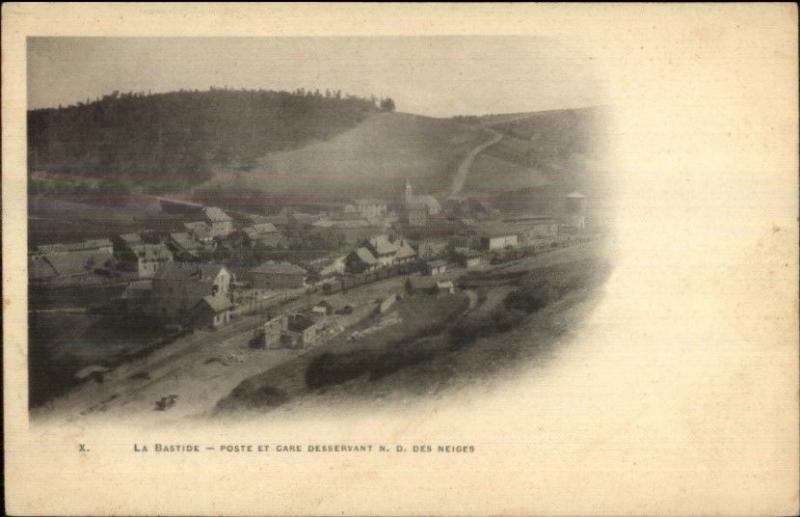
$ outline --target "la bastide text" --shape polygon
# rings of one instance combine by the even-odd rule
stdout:
[[[468,454],[476,452],[476,447],[471,444],[395,444],[391,445],[381,444],[339,444],[331,443],[297,444],[269,443],[224,443],[214,444],[153,442],[151,443],[133,443],[132,448],[133,453],[178,454],[207,453],[230,454],[267,453],[337,453],[341,454],[390,453],[433,454],[437,453],[450,454]]]

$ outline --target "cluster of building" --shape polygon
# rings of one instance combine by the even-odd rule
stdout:
[[[317,313],[313,310],[283,314],[270,319],[258,328],[256,338],[260,340],[257,344],[264,348],[272,349],[283,348],[297,349],[310,347],[328,341],[343,331],[344,327],[339,321],[337,316],[333,316]]]
[[[410,263],[417,259],[417,252],[406,239],[400,238],[393,239],[385,234],[369,237],[362,245],[345,257],[345,270],[350,273],[362,273],[393,265]]]
[[[80,285],[94,278],[127,283],[124,299],[128,311],[165,322],[190,322],[194,325],[217,327],[228,323],[239,299],[249,298],[234,294],[248,293],[251,300],[279,291],[301,290],[351,275],[368,274],[392,269],[406,271],[411,264],[428,275],[414,280],[413,289],[448,291],[453,285],[434,279],[454,267],[474,268],[486,263],[492,254],[515,248],[546,248],[568,233],[585,228],[585,197],[576,191],[564,196],[564,213],[551,216],[499,212],[474,199],[447,199],[440,203],[433,195],[416,195],[408,181],[401,196],[394,204],[378,199],[358,199],[321,214],[282,213],[271,216],[236,214],[236,220],[222,209],[178,200],[161,200],[162,210],[181,220],[174,232],[143,231],[77,243],[40,245],[29,254],[29,276],[32,287]],[[336,317],[317,311],[277,316],[265,325],[265,346],[301,346],[337,332]],[[293,244],[313,241],[329,247],[331,254],[310,261],[272,260],[249,266],[225,262],[218,252],[226,250],[290,248]],[[436,226],[437,232],[425,231]]]

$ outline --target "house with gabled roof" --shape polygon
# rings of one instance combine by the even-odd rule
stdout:
[[[206,207],[202,210],[206,221],[210,228],[211,237],[225,237],[233,231],[233,221],[231,217],[218,207]]]
[[[395,255],[395,259],[394,263],[399,264],[415,261],[417,257],[417,253],[408,241],[404,239],[400,239],[398,245],[397,251]]]
[[[197,303],[192,312],[192,319],[194,324],[199,327],[204,327],[217,328],[230,322],[231,316],[232,303],[227,298],[216,296],[205,296]]]
[[[151,278],[160,270],[173,261],[173,255],[166,245],[162,244],[140,244],[132,245],[129,250],[120,254],[121,262],[127,270],[135,271],[140,279]]]
[[[199,242],[207,244],[213,242],[213,237],[210,225],[202,221],[185,222],[183,226],[192,237]]]
[[[345,272],[347,255],[342,255],[340,256],[327,256],[305,262],[301,264],[306,270],[313,273],[319,278],[328,278]]]
[[[196,240],[187,232],[177,232],[169,234],[168,241],[168,245],[172,248],[174,257],[179,258],[192,260],[198,258],[200,254],[205,248],[201,243]]]
[[[147,312],[162,319],[187,319],[191,317],[191,313],[198,303],[206,296],[218,297],[230,300],[233,275],[223,264],[198,264],[173,262],[156,273],[152,280],[152,302]]]
[[[369,239],[365,244],[368,249],[382,267],[389,266],[394,264],[410,262],[416,258],[417,254],[408,241],[404,239],[399,239],[391,240],[387,235],[378,235]]]
[[[367,247],[359,247],[348,255],[346,258],[346,271],[353,273],[359,273],[372,271],[381,266],[378,260]]]
[[[291,289],[304,287],[308,273],[305,269],[297,265],[288,262],[268,261],[244,273],[245,279],[249,281],[252,287],[256,289]]]
[[[243,228],[231,234],[231,238],[235,240],[235,245],[245,246],[253,248],[273,248],[285,245],[287,241],[286,237],[278,229],[273,223],[265,222],[263,223],[257,223]]]
[[[377,259],[381,266],[386,266],[390,265],[394,262],[399,246],[393,242],[385,235],[381,235],[370,238],[365,245],[370,249],[372,255]]]
[[[383,230],[384,226],[360,217],[348,219],[337,219],[325,218],[312,222],[311,235],[329,242],[335,242],[356,243],[365,239]]]

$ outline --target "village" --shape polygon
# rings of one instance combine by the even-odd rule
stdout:
[[[108,326],[124,317],[146,323],[160,336],[151,350],[172,345],[189,335],[209,335],[226,330],[253,350],[304,350],[321,346],[341,334],[353,341],[401,321],[391,308],[403,298],[452,296],[459,288],[458,277],[470,271],[482,271],[529,256],[591,240],[594,232],[586,226],[586,196],[574,190],[552,199],[543,214],[496,209],[474,198],[452,197],[440,200],[431,195],[418,195],[408,180],[395,199],[355,199],[312,214],[285,208],[271,215],[254,214],[172,198],[158,198],[169,232],[163,224],[136,232],[73,243],[37,245],[28,256],[31,292],[52,292],[99,288],[105,285],[123,286],[120,295],[82,310],[108,318]],[[72,373],[74,383],[101,382],[118,363],[98,361]],[[175,404],[174,396],[155,400],[155,409],[166,410]],[[360,289],[371,284],[379,288],[382,296],[373,297],[374,290]]]

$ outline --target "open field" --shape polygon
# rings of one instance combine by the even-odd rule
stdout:
[[[465,195],[475,195],[540,189],[548,186],[563,190],[594,191],[596,182],[603,182],[597,170],[605,142],[598,136],[604,128],[604,111],[596,108],[520,114],[488,120],[481,125],[462,124],[453,120],[439,119],[401,113],[375,113],[353,128],[325,141],[313,142],[299,149],[267,153],[250,171],[220,170],[204,187],[225,189],[235,192],[260,191],[293,203],[363,195],[397,199],[405,179],[410,179],[416,191],[443,195],[451,191],[455,180]],[[467,173],[458,175],[466,164]]]
[[[129,318],[110,320],[106,318],[84,314],[74,314],[55,312],[31,313],[29,317],[29,344],[30,406],[35,407],[77,385],[74,374],[85,367],[96,364],[112,364],[124,354],[133,354],[164,334],[162,329],[151,326],[147,322]]]
[[[230,172],[218,174],[214,182],[246,189],[265,190],[272,194],[294,193],[301,192],[310,199],[337,195],[369,194],[375,196],[397,196],[406,178],[410,179],[419,192],[446,192],[459,165],[470,150],[487,139],[487,133],[479,128],[463,125],[452,121],[402,113],[380,113],[372,115],[355,127],[323,142],[316,142],[291,151],[269,153],[258,161],[257,165],[249,172]]]
[[[117,234],[141,230],[154,225],[149,220],[146,224],[143,219],[155,216],[161,217],[160,207],[156,201],[150,198],[134,196],[123,203],[93,204],[70,201],[68,195],[31,196],[28,200],[28,247],[46,243],[79,241],[85,239],[106,238]]]
[[[476,194],[484,192],[513,191],[538,187],[548,184],[551,180],[543,173],[536,169],[498,158],[490,153],[491,147],[476,158],[466,179],[463,190],[465,195]]]

